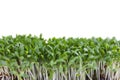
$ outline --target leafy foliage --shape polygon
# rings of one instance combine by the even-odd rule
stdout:
[[[10,73],[17,74],[17,76],[24,77],[26,77],[25,74],[27,75],[26,72],[32,73],[32,75],[28,74],[28,75],[33,76],[37,76],[36,78],[32,78],[34,79],[38,78],[38,73],[42,75],[40,76],[44,75],[48,76],[49,79],[55,78],[55,75],[59,76],[63,76],[65,80],[73,80],[71,79],[69,78],[77,79],[77,77],[79,77],[83,80],[84,80],[83,75],[85,78],[84,73],[88,76],[90,80],[90,77],[93,78],[93,77],[96,73],[93,71],[100,72],[100,78],[103,71],[105,76],[106,75],[110,77],[111,75],[108,74],[111,70],[116,69],[120,69],[120,66],[118,65],[120,62],[120,41],[119,41],[114,38],[110,39],[108,38],[104,39],[100,38],[88,38],[90,39],[84,38],[68,38],[66,39],[65,37],[61,38],[50,38],[47,40],[46,40],[40,35],[39,37],[30,35],[26,36],[27,35],[16,35],[15,39],[11,36],[2,37],[0,40],[0,67],[2,67],[6,66],[10,69]],[[96,79],[92,79],[94,80],[99,80],[99,75]],[[76,77],[73,77],[73,74],[73,73],[77,74],[75,75]],[[116,71],[112,71],[114,73],[118,74],[117,73]],[[70,74],[71,77],[69,77]],[[59,79],[62,80],[62,79],[63,78]],[[59,75],[58,74],[56,73],[59,73]],[[114,68],[113,66],[114,64]]]

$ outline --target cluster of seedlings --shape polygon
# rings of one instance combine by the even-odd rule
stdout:
[[[104,39],[99,37],[100,38],[93,38],[95,37],[89,38],[71,38],[73,37],[68,38],[62,37],[64,38],[55,38],[55,37],[47,39],[47,40],[42,37],[42,35],[38,36],[24,35],[16,35],[16,37],[9,36],[5,36],[1,38],[0,39],[0,80],[120,80],[120,41],[115,39],[116,38],[108,38]]]

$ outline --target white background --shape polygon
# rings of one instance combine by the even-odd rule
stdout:
[[[54,37],[64,37],[62,36],[69,37],[93,37],[91,36],[98,37],[104,37],[102,38],[110,37],[110,38],[114,36],[119,39],[120,39],[120,28],[119,30],[120,24],[120,1],[114,0],[68,0],[0,0],[0,36],[4,36],[11,35],[15,36],[17,34],[27,34],[38,35],[41,33],[42,33],[44,38]]]

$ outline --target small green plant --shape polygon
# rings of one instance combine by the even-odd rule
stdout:
[[[30,35],[16,35],[16,37],[8,36],[0,38],[0,79],[5,78],[4,76],[6,75],[6,80],[8,78],[11,80],[61,80],[116,80],[120,79],[120,41],[115,39],[115,38],[110,39],[108,38],[104,39],[100,38],[93,38],[95,37],[89,38],[68,38],[66,39],[65,37],[61,38],[49,38],[48,40],[44,39],[41,34],[39,37]]]

